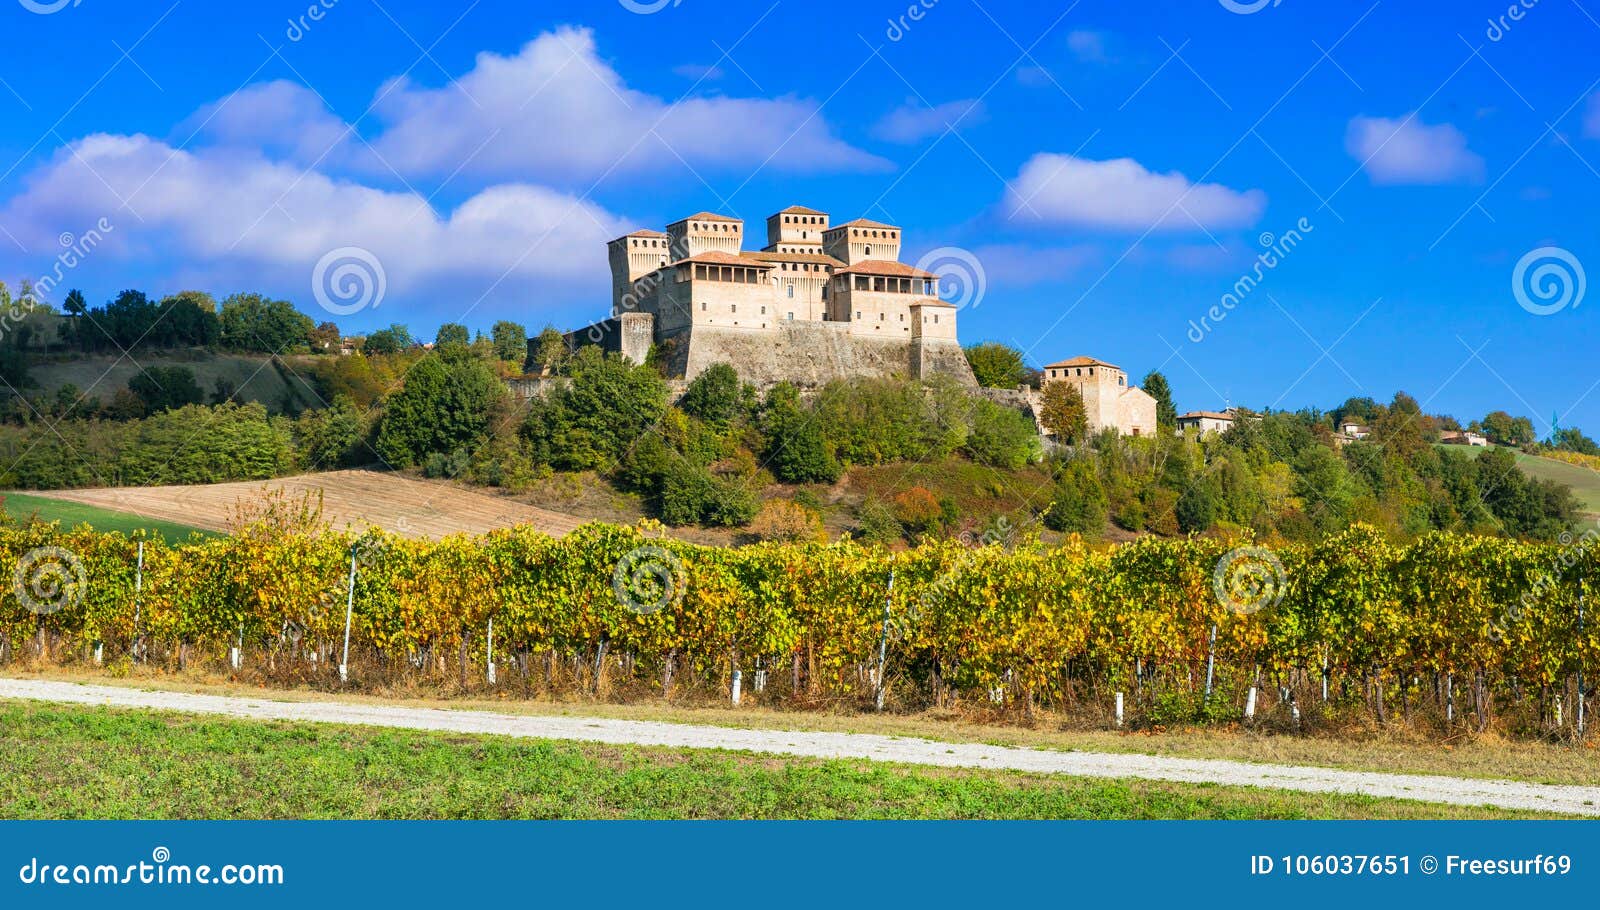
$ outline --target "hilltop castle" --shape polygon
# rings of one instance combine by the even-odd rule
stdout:
[[[653,345],[671,377],[690,379],[715,362],[729,363],[745,380],[763,385],[785,380],[806,386],[861,376],[898,376],[920,379],[944,373],[969,386],[977,385],[956,337],[956,307],[938,298],[938,276],[899,261],[902,229],[862,218],[832,227],[827,213],[795,205],[766,218],[767,244],[759,251],[744,251],[744,222],[704,211],[667,225],[666,231],[638,230],[607,244],[612,280],[611,317],[567,335],[571,345],[596,344],[642,363]]]

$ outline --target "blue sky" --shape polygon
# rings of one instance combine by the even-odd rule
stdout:
[[[308,1],[250,3],[0,0],[8,41],[0,72],[0,273],[10,285],[57,271],[59,253],[93,244],[61,282],[100,302],[123,288],[269,291],[321,317],[312,277],[334,250],[358,249],[383,271],[382,299],[336,319],[353,332],[398,320],[425,337],[446,319],[484,328],[498,318],[573,328],[607,313],[605,239],[704,209],[759,220],[792,202],[903,225],[909,263],[937,249],[962,299],[962,341],[1006,340],[1040,364],[1082,353],[1171,377],[1181,408],[1333,406],[1350,395],[1410,392],[1431,410],[1470,419],[1496,407],[1600,431],[1600,375],[1591,365],[1597,304],[1576,298],[1583,266],[1600,263],[1593,216],[1600,194],[1600,3],[1539,0],[1509,16],[1507,2],[1075,2],[662,2],[440,3],[340,0],[308,17]],[[1288,239],[1293,249],[1264,267],[1257,256]],[[1260,282],[1224,305],[1243,275]]]

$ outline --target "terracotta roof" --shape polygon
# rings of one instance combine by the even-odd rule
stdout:
[[[828,213],[803,206],[794,205],[780,210],[777,214],[794,214],[817,215],[825,215]]]
[[[621,236],[612,241],[624,239],[631,237],[643,237],[664,238],[669,236],[663,232],[650,229],[640,229]]]
[[[899,230],[897,226],[890,225],[864,218],[859,218],[830,228],[829,233],[843,228],[854,227],[881,229]]]
[[[705,211],[676,220],[673,224],[678,224],[689,221],[707,221],[730,222],[740,222],[740,219]]]
[[[839,275],[856,273],[895,277],[937,278],[937,275],[900,262],[887,260],[863,260],[836,271]]]
[[[1235,419],[1233,414],[1229,413],[1210,411],[1193,411],[1180,415],[1177,419],[1181,420],[1198,419],[1211,419],[1231,421]]]
[[[1114,364],[1086,356],[1081,356],[1045,365],[1044,369],[1092,366],[1102,366],[1121,369]]]
[[[910,303],[909,306],[913,308],[922,307],[935,307],[953,309],[957,309],[956,305],[950,303],[937,298],[921,298]]]
[[[730,265],[769,269],[773,266],[763,264],[740,255],[731,254],[720,251],[707,251],[692,256],[677,260],[671,265],[679,265],[688,263],[705,264]]]
[[[752,259],[776,262],[803,262],[818,263],[840,268],[845,266],[844,262],[826,254],[818,253],[792,253],[769,251],[746,251],[739,254],[743,257]]]

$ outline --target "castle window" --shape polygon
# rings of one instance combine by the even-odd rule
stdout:
[[[698,279],[705,279],[707,276],[707,271],[705,266],[701,265],[695,265],[695,277]]]
[[[702,302],[702,311],[706,311],[708,307],[708,306],[707,302],[703,301]]]
[[[795,295],[795,289],[792,283],[787,286],[787,296],[792,299]]]
[[[795,317],[793,311],[787,313],[787,318],[789,321],[793,321]]]
[[[760,307],[760,314],[765,316],[766,312],[766,308],[764,305]]]
[[[880,321],[885,321],[886,319],[886,314],[881,312],[880,313]]]
[[[737,312],[737,304],[730,304],[730,312],[735,313]]]
[[[865,255],[870,256],[871,254],[871,248],[870,244],[865,246]]]

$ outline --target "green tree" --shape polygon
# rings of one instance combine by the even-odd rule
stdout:
[[[435,352],[419,360],[408,372],[401,390],[387,400],[376,444],[377,455],[393,467],[408,467],[419,463],[432,454],[452,455],[460,451],[473,449],[488,437],[493,411],[504,402],[507,391],[490,366],[472,357],[448,357]]]
[[[469,331],[465,325],[454,322],[442,324],[438,329],[435,340],[435,347],[440,348],[451,344],[465,346],[470,343],[470,336]]]
[[[1046,527],[1056,531],[1078,533],[1094,538],[1103,533],[1108,515],[1107,496],[1090,458],[1071,458],[1061,463],[1058,469],[1051,502],[1041,519]]]
[[[733,367],[725,363],[714,363],[692,380],[677,405],[686,413],[716,427],[726,427],[743,413],[746,402],[743,387]]]
[[[501,320],[494,323],[491,330],[492,342],[498,359],[520,365],[526,360],[528,349],[528,334],[525,326],[513,321]]]
[[[414,341],[407,326],[396,323],[386,328],[369,333],[364,340],[362,347],[363,352],[369,355],[396,354],[413,346]]]
[[[769,392],[761,414],[760,427],[766,442],[763,453],[764,463],[780,481],[788,483],[831,483],[837,480],[842,469],[829,449],[816,417],[805,410],[794,387],[786,383],[780,383]]]
[[[1029,417],[1015,409],[1004,407],[986,399],[978,399],[974,402],[970,417],[970,432],[962,449],[976,462],[1000,468],[1015,470],[1037,459],[1040,454],[1040,444],[1036,425]]]
[[[1157,426],[1164,429],[1175,428],[1178,412],[1174,403],[1169,382],[1165,376],[1158,371],[1150,371],[1141,382],[1141,389],[1155,399],[1156,405]]]
[[[527,356],[526,372],[542,375],[555,375],[561,372],[572,353],[562,332],[551,326],[546,326],[540,333]]]
[[[1211,528],[1216,523],[1222,491],[1216,481],[1210,476],[1204,476],[1189,484],[1180,494],[1174,512],[1180,530],[1186,533],[1202,532]]]
[[[1048,382],[1044,388],[1040,413],[1040,423],[1063,443],[1074,444],[1086,438],[1088,429],[1087,412],[1081,395],[1075,386],[1067,382]]]
[[[583,347],[568,363],[569,381],[552,390],[545,398],[533,401],[522,431],[538,461],[568,470],[611,469],[641,435],[659,420],[666,408],[667,386],[653,370],[633,364],[619,354],[603,352],[596,346]]]
[[[150,366],[129,380],[128,387],[142,402],[147,413],[155,413],[204,402],[206,397],[198,385],[192,370],[184,367],[172,367]]]
[[[1023,384],[1028,377],[1029,371],[1023,360],[1023,354],[1014,348],[999,342],[985,342],[965,348],[965,354],[979,385],[984,387],[1014,389]]]
[[[309,349],[315,324],[311,318],[299,312],[287,301],[269,299],[257,293],[238,293],[223,299],[220,316],[220,345],[231,350],[276,354]]]

